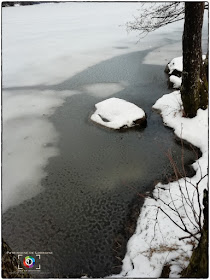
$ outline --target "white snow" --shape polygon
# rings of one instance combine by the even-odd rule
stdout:
[[[160,110],[164,123],[168,126],[174,129],[174,133],[179,137],[186,140],[201,149],[202,156],[192,165],[196,172],[195,176],[191,178],[183,178],[177,181],[164,185],[160,183],[156,185],[155,189],[153,193],[154,198],[146,198],[144,205],[142,208],[137,224],[136,232],[130,239],[127,246],[127,252],[123,261],[123,265],[121,273],[112,277],[125,278],[123,277],[134,278],[156,278],[160,277],[163,266],[168,262],[171,266],[170,277],[174,278],[178,277],[181,270],[187,266],[192,253],[193,247],[198,243],[194,238],[178,239],[189,235],[184,232],[169,219],[159,208],[166,212],[178,225],[183,226],[181,221],[174,211],[169,208],[167,204],[178,211],[188,229],[193,233],[197,233],[194,225],[195,221],[192,209],[189,205],[192,200],[196,213],[199,213],[199,208],[195,190],[196,183],[204,176],[199,185],[200,200],[202,204],[203,191],[207,186],[207,177],[204,177],[207,173],[208,161],[208,110],[203,110],[199,109],[196,117],[190,119],[182,117],[182,104],[179,90],[170,94],[166,94],[156,102],[153,108]],[[186,199],[182,200],[182,192]]]
[[[182,57],[179,57],[172,59],[170,63],[168,63],[169,71],[169,75],[172,74],[174,70],[179,70],[177,71],[182,72],[183,70],[183,59]],[[173,88],[176,89],[180,89],[182,81],[182,78],[180,77],[174,76],[176,75],[172,75],[170,76],[169,76],[169,80],[172,84],[173,82]],[[202,59],[205,60],[206,56],[207,55],[202,55]]]
[[[145,117],[145,114],[143,110],[134,104],[118,98],[110,98],[108,99],[98,103],[95,105],[96,109],[96,111],[92,114],[91,119],[93,121],[104,126],[114,129],[119,129],[124,126],[129,127],[135,126],[134,120],[135,121],[141,119]],[[106,119],[108,121],[106,121],[102,119]]]
[[[170,82],[173,83],[173,88],[175,89],[179,89],[181,87],[182,79],[181,77],[178,77],[174,75],[171,75],[169,78]]]
[[[180,72],[184,71],[183,70],[183,57],[181,56],[182,57],[177,57],[173,59],[168,63],[169,73],[170,74],[172,74],[173,71],[176,70]]]
[[[184,71],[183,70],[183,57],[181,56],[182,57],[177,57],[173,59],[168,63],[169,73],[170,74],[172,74],[173,71],[176,70],[180,72]],[[202,59],[205,60],[206,56],[207,55],[202,55]]]

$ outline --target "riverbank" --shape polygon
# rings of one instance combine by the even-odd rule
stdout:
[[[196,173],[192,178],[186,177],[182,178],[177,181],[166,184],[157,184],[153,193],[153,198],[147,198],[141,211],[137,224],[136,232],[128,242],[127,253],[123,261],[123,268],[121,273],[116,277],[129,277],[127,278],[142,277],[157,278],[161,276],[163,267],[167,265],[170,269],[169,277],[179,277],[182,270],[187,267],[191,256],[194,249],[197,245],[200,234],[196,234],[197,230],[197,217],[199,217],[199,222],[203,223],[202,203],[203,197],[203,192],[207,185],[208,149],[208,110],[203,110],[199,109],[195,118],[189,119],[182,117],[182,104],[179,90],[165,95],[156,102],[153,108],[160,110],[165,125],[173,128],[175,134],[180,138],[187,141],[200,149],[203,155],[192,165]],[[187,228],[188,232],[183,232]]]

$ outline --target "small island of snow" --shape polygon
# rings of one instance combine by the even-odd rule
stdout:
[[[131,127],[136,126],[140,126],[145,127],[146,123],[146,115],[144,111],[140,108],[134,104],[129,102],[122,99],[112,97],[96,104],[95,107],[96,107],[96,111],[92,114],[91,119],[93,121],[101,125],[105,126],[109,128],[116,129]]]

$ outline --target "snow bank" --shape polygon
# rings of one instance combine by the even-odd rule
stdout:
[[[204,153],[203,157],[208,150],[208,111],[206,110],[198,109],[197,116],[191,119],[182,117],[182,103],[181,98],[180,91],[176,91],[165,95],[156,102],[153,108],[160,110],[165,124],[166,125],[173,128],[176,135],[181,138],[198,147]]]
[[[191,178],[183,178],[177,181],[164,185],[160,183],[156,185],[153,195],[154,198],[147,198],[141,211],[137,224],[136,232],[130,239],[127,246],[127,252],[123,261],[122,272],[118,275],[112,277],[145,278],[157,278],[161,276],[162,269],[165,264],[171,265],[170,277],[179,277],[179,273],[188,265],[193,249],[197,242],[194,238],[179,239],[188,235],[172,222],[170,218],[183,228],[183,225],[178,215],[173,209],[178,209],[179,214],[189,231],[196,234],[195,221],[192,209],[189,205],[192,200],[196,213],[199,213],[199,207],[195,192],[196,183],[200,180],[199,187],[200,200],[202,203],[203,191],[207,186],[207,177],[203,177],[207,174],[208,160],[208,111],[199,109],[195,118],[189,119],[182,117],[182,106],[180,92],[176,91],[172,93],[165,95],[156,102],[153,108],[160,110],[165,125],[174,129],[175,134],[179,137],[200,148],[203,154],[193,165],[196,172],[195,176]],[[182,200],[182,193],[186,199]],[[165,211],[168,216],[162,212]],[[166,205],[171,205],[171,208]]]
[[[95,104],[96,110],[93,115],[92,113],[91,120],[93,121],[109,128],[115,129],[119,129],[123,127],[132,127],[136,125],[138,125],[138,121],[142,119],[145,119],[145,114],[143,110],[134,104],[118,98],[111,98],[106,100],[105,100],[96,104],[96,106]]]

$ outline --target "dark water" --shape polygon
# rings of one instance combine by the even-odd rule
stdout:
[[[53,255],[42,255],[41,264],[41,272],[35,271],[31,272],[34,277],[78,277],[85,275],[99,277],[119,272],[121,267],[116,267],[115,245],[116,238],[124,227],[132,201],[137,198],[137,192],[144,193],[153,189],[155,182],[164,178],[166,174],[173,173],[166,155],[167,150],[171,149],[177,163],[180,167],[181,147],[176,143],[173,131],[163,126],[162,120],[158,113],[152,110],[152,105],[164,94],[170,92],[166,86],[166,78],[163,67],[154,65],[145,65],[141,63],[148,52],[144,51],[120,56],[98,64],[59,84],[47,89],[63,90],[80,89],[84,86],[96,83],[117,83],[121,81],[128,82],[126,88],[114,96],[134,103],[144,109],[147,115],[148,123],[147,127],[142,130],[131,129],[124,132],[115,131],[100,127],[88,120],[95,104],[104,98],[92,97],[86,94],[76,95],[67,98],[65,104],[56,111],[51,120],[61,136],[59,144],[60,155],[50,159],[46,171],[48,175],[43,181],[44,191],[35,197],[7,211],[3,216],[3,227],[2,234],[5,240],[14,251],[27,251],[31,252],[52,251]],[[195,158],[193,153],[185,148],[185,162],[189,163]],[[119,250],[125,251],[125,244]]]

